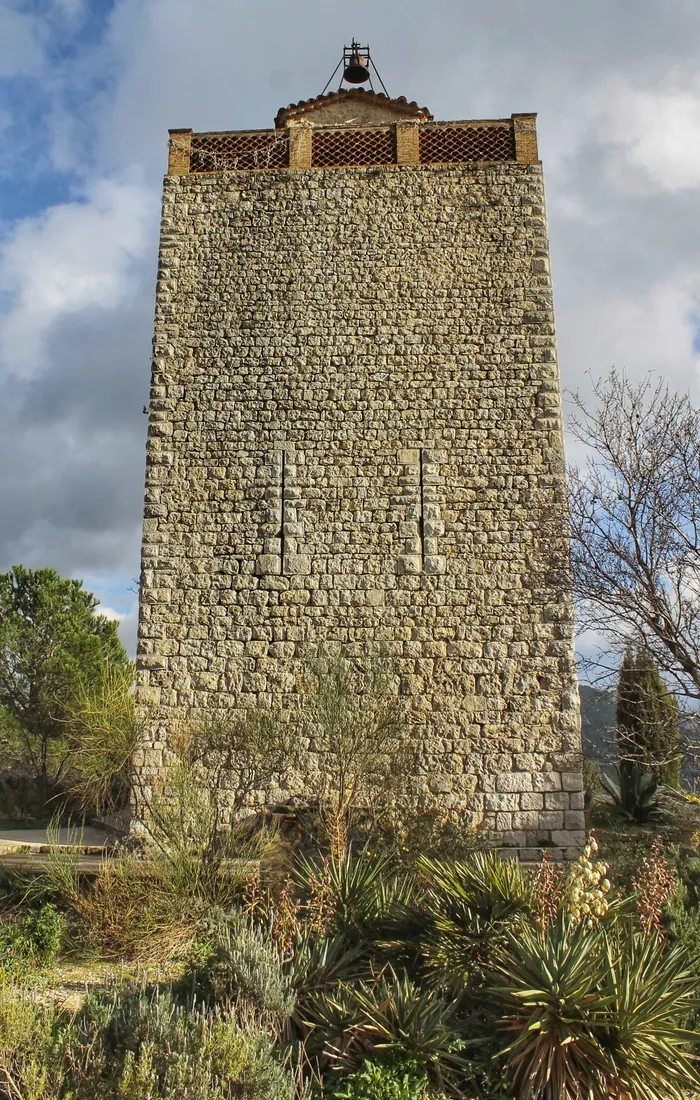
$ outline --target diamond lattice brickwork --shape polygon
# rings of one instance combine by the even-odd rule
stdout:
[[[289,148],[287,136],[276,133],[261,132],[248,134],[235,133],[227,134],[193,134],[192,139],[190,163],[190,172],[209,172],[274,168],[283,168],[289,165]]]
[[[506,161],[515,159],[515,150],[513,133],[511,126],[440,126],[427,124],[419,129],[420,163],[449,163],[473,161]]]
[[[363,166],[392,164],[396,162],[394,129],[382,129],[368,128],[360,130],[321,130],[313,132],[312,145],[312,163],[313,167],[332,166]]]

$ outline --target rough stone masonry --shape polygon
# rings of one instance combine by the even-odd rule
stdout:
[[[303,660],[319,650],[363,658],[381,646],[390,652],[418,719],[423,789],[447,809],[526,852],[544,844],[571,855],[584,840],[578,696],[573,650],[572,592],[568,567],[562,431],[542,171],[537,155],[534,115],[491,121],[435,123],[426,108],[354,88],[280,110],[274,130],[213,134],[172,131],[169,170],[164,183],[144,511],[137,698],[146,720],[146,737],[136,763],[144,790],[162,773],[172,724],[198,712],[225,707],[290,705]]]

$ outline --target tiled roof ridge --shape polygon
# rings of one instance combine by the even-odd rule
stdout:
[[[287,120],[299,114],[314,110],[318,107],[330,102],[348,99],[363,99],[372,101],[395,109],[401,113],[426,120],[432,120],[434,115],[425,107],[419,107],[416,101],[408,101],[405,96],[393,98],[382,92],[369,91],[362,88],[350,88],[334,91],[294,103],[280,109],[275,118],[275,128],[282,128]]]

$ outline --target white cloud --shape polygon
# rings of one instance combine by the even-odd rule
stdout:
[[[108,606],[100,604],[96,612],[113,621],[118,622],[120,639],[130,657],[134,657],[136,649],[136,641],[138,626],[138,601],[134,601],[128,611],[120,612]]]
[[[41,217],[23,220],[6,240],[0,252],[0,290],[10,297],[10,307],[5,316],[0,337],[0,362],[4,361],[13,373],[26,375],[38,371],[43,365],[44,339],[48,329],[62,316],[95,307],[114,308],[127,297],[133,282],[133,270],[154,247],[153,232],[157,205],[155,195],[141,184],[127,180],[102,179],[90,185],[84,201],[66,203],[49,208]]]
[[[119,612],[110,607],[100,604],[98,610],[98,614],[112,621],[120,622],[127,618],[127,612]]]
[[[608,80],[592,94],[593,113],[599,117],[601,126],[600,137],[614,148],[610,168],[617,186],[634,193],[644,189],[671,192],[700,187],[700,78],[695,71],[677,71],[667,75],[653,87],[636,87],[630,80],[619,77]]]
[[[660,374],[673,386],[683,390],[700,386],[700,357],[694,349],[697,316],[700,305],[700,273],[673,272],[653,283],[642,293],[612,292],[603,285],[599,293],[589,290],[572,303],[560,319],[562,357],[566,365],[563,375],[564,386],[585,388],[585,372],[590,371],[595,377],[604,373],[613,365],[637,378],[650,371]]]

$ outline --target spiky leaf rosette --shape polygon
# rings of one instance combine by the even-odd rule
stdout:
[[[666,951],[657,939],[645,941],[623,922],[609,930],[597,924],[593,929],[564,913],[545,931],[524,925],[505,934],[505,943],[495,951],[494,964],[500,980],[491,988],[497,1025],[510,1032],[511,1040],[501,1053],[513,1080],[519,1100],[682,1100],[684,1091],[700,1082],[686,1049],[692,1035],[682,1027],[694,1003],[693,981],[680,950]]]

